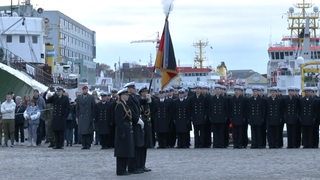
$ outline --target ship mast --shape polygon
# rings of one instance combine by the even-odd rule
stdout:
[[[302,42],[303,38],[303,35],[305,27],[306,22],[306,18],[309,17],[309,21],[310,37],[315,37],[317,36],[316,31],[319,27],[318,26],[317,20],[319,19],[319,15],[318,8],[316,7],[315,6],[312,13],[307,13],[306,10],[313,7],[313,4],[310,2],[306,2],[306,0],[302,0],[304,2],[295,4],[295,8],[301,9],[301,13],[294,13],[294,9],[292,6],[289,10],[288,13],[288,21],[289,23],[288,28],[291,32],[290,36],[292,37],[290,38],[299,38],[299,42]]]
[[[194,66],[195,68],[200,67],[202,70],[203,66],[203,62],[205,59],[203,56],[203,49],[208,45],[208,41],[204,42],[200,40],[199,42],[193,44],[194,47],[199,48],[199,54],[195,56],[197,57],[194,58]]]

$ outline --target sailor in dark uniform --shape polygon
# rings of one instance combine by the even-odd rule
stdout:
[[[173,115],[169,113],[169,109],[171,108],[169,99],[165,99],[166,94],[165,91],[159,91],[159,98],[154,100],[153,102],[155,117],[155,121],[154,127],[155,125],[155,131],[157,136],[158,142],[158,148],[167,148],[168,146],[168,141],[167,143],[170,123],[170,116]]]
[[[110,100],[111,96],[111,93],[107,93],[103,92],[101,94],[100,92],[101,99],[102,98],[100,102],[96,104],[95,111],[95,119],[96,129],[99,136],[100,141],[101,149],[107,149],[108,147],[108,142],[110,134],[110,128],[112,121],[111,111],[115,109],[111,109],[111,104]]]
[[[194,147],[197,148],[201,148],[205,147],[205,137],[206,139],[205,132],[206,119],[205,104],[205,99],[204,95],[201,94],[201,86],[199,85],[197,85],[195,92],[195,93],[191,98],[190,96],[189,106],[190,104],[189,110],[190,108],[190,118],[193,124],[194,130]]]
[[[130,174],[127,170],[130,158],[134,158],[135,154],[134,141],[132,125],[132,114],[131,110],[127,104],[126,102],[127,102],[129,97],[128,93],[127,88],[125,88],[118,91],[119,99],[115,107],[114,117],[115,121],[115,142],[114,155],[116,158],[116,174],[119,176],[125,175],[129,175]]]
[[[316,102],[314,97],[312,97],[313,91],[314,91],[312,87],[306,87],[304,90],[305,94],[305,98],[304,96],[300,101],[300,120],[302,131],[302,144],[304,148],[313,148],[314,144],[313,132],[315,123],[316,123]]]
[[[126,86],[124,87],[128,89],[129,97],[127,103],[130,108],[132,113],[132,117],[134,138],[135,150],[135,157],[129,159],[129,164],[128,169],[129,173],[137,174],[145,172],[141,168],[140,170],[139,164],[141,164],[141,156],[143,149],[142,151],[144,144],[144,131],[143,133],[144,124],[140,117],[141,113],[141,108],[139,100],[139,96],[136,93],[135,83],[134,82],[130,82],[125,85]]]
[[[179,92],[179,98],[173,102],[174,106],[173,105],[174,113],[173,112],[174,116],[176,130],[178,141],[178,148],[188,148],[189,146],[188,137],[189,130],[188,123],[190,123],[190,121],[188,111],[188,103],[184,96],[184,92],[185,93],[183,89],[180,89]]]
[[[140,98],[139,98],[141,110],[141,120],[143,121],[144,125],[144,145],[141,149],[141,158],[139,166],[138,164],[139,169],[144,170],[142,171],[147,172],[151,171],[151,169],[147,168],[146,169],[145,163],[146,165],[147,152],[147,148],[153,148],[153,144],[152,127],[153,126],[151,120],[151,105],[152,101],[150,93],[149,95],[147,87],[144,87],[139,90],[139,92]]]
[[[317,96],[318,88],[316,87],[312,87],[314,91],[313,92],[312,96],[313,96],[314,99],[315,97],[315,106],[316,106],[315,108],[317,109],[316,114],[316,121],[314,125],[313,136],[313,148],[318,148],[319,146],[319,131],[320,115],[320,111],[318,111],[320,108],[320,100],[318,94]]]
[[[243,129],[246,124],[246,99],[243,95],[243,87],[241,86],[234,86],[234,90],[235,94],[232,98],[230,98],[229,112],[230,120],[232,124],[232,135],[234,148],[243,148],[245,147],[244,142],[244,137],[245,137]]]
[[[297,140],[296,138],[297,147],[300,147],[301,145],[301,126],[300,119],[297,123]],[[300,88],[299,87],[295,87],[294,93],[294,97],[298,98],[299,102],[300,103],[300,98],[301,98],[300,92]],[[301,111],[300,109],[300,105],[299,103],[298,111],[299,109],[299,118],[300,116]]]
[[[208,116],[211,123],[213,134],[213,148],[225,148],[227,147],[226,142],[226,126],[228,113],[228,109],[227,104],[228,104],[226,96],[221,95],[222,89],[221,85],[216,85],[215,88],[215,95],[210,98],[209,103]]]
[[[205,109],[206,113],[205,124],[205,130],[204,135],[205,140],[204,147],[206,148],[210,148],[212,143],[211,131],[211,123],[207,114],[208,109],[211,96],[210,91],[210,87],[206,85],[204,85],[202,86],[202,90],[201,94],[204,96],[205,102]]]
[[[281,124],[283,123],[282,116],[283,110],[283,104],[282,100],[277,94],[278,89],[275,87],[271,87],[270,90],[271,95],[267,98],[266,115],[267,132],[267,136],[269,148],[281,148],[281,135],[283,131],[281,128]]]
[[[294,95],[295,91],[295,87],[288,87],[288,96],[284,97],[283,103],[284,105],[284,115],[283,113],[284,120],[285,124],[286,122],[287,132],[287,148],[298,148],[300,147],[300,143],[297,143],[298,136],[300,136],[298,129],[299,115],[299,98]]]
[[[47,103],[52,103],[53,107],[53,113],[52,124],[52,129],[54,133],[55,145],[52,149],[63,149],[64,143],[64,133],[66,129],[67,117],[70,109],[70,105],[68,97],[63,95],[63,89],[59,87],[58,87],[56,93],[52,96],[47,99]]]
[[[167,141],[170,148],[171,148],[175,147],[176,143],[177,136],[176,132],[175,121],[175,116],[169,116],[171,117],[170,122],[170,127],[168,135],[168,141]],[[171,106],[174,106],[174,101],[178,99],[178,95],[175,93],[175,89],[171,87],[169,90],[167,98],[168,100],[171,104]],[[173,113],[173,108],[170,108],[169,110],[170,112],[168,113]]]
[[[111,92],[111,97],[110,101],[111,107],[110,106],[111,110],[111,116],[110,129],[110,133],[108,139],[108,143],[107,147],[109,148],[113,148],[114,146],[115,127],[114,124],[114,111],[116,103],[118,99],[118,95],[117,94],[118,90],[116,89],[112,89]]]
[[[261,88],[257,86],[252,86],[253,96],[248,99],[247,111],[248,123],[250,124],[251,128],[251,147],[252,149],[257,148],[265,148],[264,139],[266,138],[265,135],[263,125],[264,125],[265,117],[265,101],[259,95]]]

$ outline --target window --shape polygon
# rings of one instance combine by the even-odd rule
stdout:
[[[12,35],[7,35],[6,38],[6,42],[8,43],[12,43]]]
[[[33,44],[37,44],[38,42],[38,37],[36,36],[32,36],[32,42]]]
[[[19,42],[21,43],[25,43],[25,36],[24,35],[20,35],[19,38]]]

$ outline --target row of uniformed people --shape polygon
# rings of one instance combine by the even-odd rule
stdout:
[[[283,146],[283,128],[285,122],[288,130],[288,148],[296,148],[300,147],[301,133],[302,128],[303,146],[306,148],[318,147],[318,137],[319,117],[315,108],[319,106],[319,102],[314,96],[314,89],[310,88],[305,88],[306,96],[300,99],[298,89],[292,87],[288,89],[289,95],[285,96],[279,95],[279,90],[275,88],[270,89],[271,94],[268,98],[262,95],[262,91],[260,87],[253,87],[253,96],[249,98],[245,97],[243,87],[239,86],[235,86],[235,95],[231,97],[225,95],[224,87],[216,86],[214,95],[209,95],[207,90],[203,91],[201,87],[197,87],[195,94],[187,97],[183,97],[184,92],[181,90],[176,98],[170,98],[171,94],[161,91],[159,93],[159,99],[155,100],[154,109],[155,129],[159,143],[159,147],[167,147],[170,140],[168,136],[173,130],[169,128],[173,125],[177,133],[178,141],[178,147],[188,147],[190,124],[192,122],[194,128],[195,138],[195,147],[209,147],[206,143],[211,136],[207,134],[209,123],[213,134],[213,147],[220,148],[228,147],[228,137],[229,123],[232,123],[232,131],[234,148],[242,148],[247,146],[248,141],[247,132],[248,124],[251,124],[251,135],[252,139],[251,148],[266,148],[266,137],[268,141],[269,148],[279,148]]]

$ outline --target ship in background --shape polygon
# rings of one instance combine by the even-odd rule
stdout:
[[[51,82],[50,67],[45,67],[45,52],[43,18],[35,16],[33,16],[34,11],[30,3],[26,1],[25,6],[21,7],[18,11],[13,11],[12,7],[10,11],[5,8],[0,8],[0,68],[0,99],[3,100],[8,92],[12,92],[16,95],[28,95],[32,94],[34,88],[44,92],[47,89],[46,82]]]
[[[304,0],[300,3],[295,4],[295,8],[290,7],[287,13],[288,21],[288,28],[290,31],[290,35],[283,37],[280,43],[274,44],[269,46],[268,51],[269,59],[267,69],[267,78],[269,87],[276,86],[282,90],[284,94],[287,93],[286,89],[290,86],[298,87],[303,91],[304,87],[309,86],[318,87],[319,80],[318,76],[320,71],[319,69],[320,61],[320,39],[317,33],[319,26],[319,9],[310,2]]]
[[[91,86],[96,84],[96,64],[94,61],[96,54],[95,31],[93,31],[62,13],[58,11],[45,11],[41,8],[35,9],[29,0],[25,0],[17,5],[0,6],[0,79],[1,83],[0,100],[4,98],[6,93],[11,91],[17,95],[32,95],[33,89],[37,89],[41,92],[45,91],[48,86],[59,86],[65,88],[73,100],[76,92],[83,84]]]

